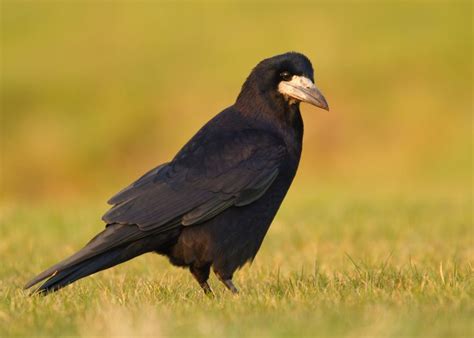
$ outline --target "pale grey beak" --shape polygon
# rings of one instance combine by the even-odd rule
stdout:
[[[289,98],[295,99],[302,102],[306,102],[315,106],[323,109],[329,111],[329,107],[326,100],[322,94],[311,80],[306,77],[302,76],[298,76],[294,75],[290,81],[281,81],[278,87],[279,92]]]

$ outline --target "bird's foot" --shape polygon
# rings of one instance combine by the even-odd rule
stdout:
[[[212,290],[207,282],[203,282],[201,283],[200,284],[200,285],[206,295],[210,297],[213,297],[214,295]]]
[[[223,284],[234,294],[237,295],[239,292],[240,291],[236,288],[231,279],[226,279],[228,280],[222,280]]]

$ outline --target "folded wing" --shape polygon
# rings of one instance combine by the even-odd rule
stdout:
[[[114,206],[103,216],[103,220],[109,224],[135,224],[143,231],[167,229],[169,224],[181,224],[186,226],[200,223],[213,217],[230,207],[241,207],[253,202],[264,194],[278,175],[280,164],[286,155],[285,145],[272,135],[253,130],[244,130],[235,133],[218,135],[198,134],[179,152],[172,162],[164,164],[150,171],[134,183],[117,194],[108,201]]]

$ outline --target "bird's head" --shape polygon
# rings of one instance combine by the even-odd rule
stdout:
[[[258,64],[253,70],[244,84],[240,97],[244,94],[257,95],[262,95],[277,103],[288,106],[297,105],[301,102],[306,102],[322,109],[329,110],[326,100],[314,83],[314,75],[312,65],[309,59],[302,54],[294,52],[290,52],[265,59]]]

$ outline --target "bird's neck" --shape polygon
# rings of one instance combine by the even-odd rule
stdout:
[[[279,94],[273,91],[264,92],[255,87],[244,85],[241,92],[238,97],[234,107],[246,117],[264,125],[267,125],[273,129],[276,127],[279,131],[281,135],[286,141],[300,145],[302,143],[303,131],[303,122],[299,107],[299,103],[289,103]]]

